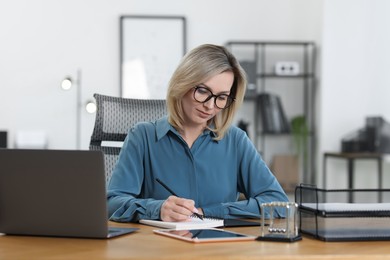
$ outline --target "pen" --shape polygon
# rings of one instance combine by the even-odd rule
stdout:
[[[156,178],[156,181],[165,188],[168,192],[177,197],[180,197],[172,190],[164,183],[158,178]],[[203,216],[197,213],[193,213],[195,216],[202,220],[203,220]]]

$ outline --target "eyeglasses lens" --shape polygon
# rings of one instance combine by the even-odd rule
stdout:
[[[222,109],[226,108],[232,104],[233,98],[225,94],[215,95],[208,89],[203,87],[195,87],[194,94],[194,99],[199,102],[204,103],[214,97],[214,102],[217,107],[221,109]]]

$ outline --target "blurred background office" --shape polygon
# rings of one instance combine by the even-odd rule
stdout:
[[[316,147],[317,183],[320,183],[322,157],[323,151],[340,151],[340,139],[350,131],[362,127],[366,116],[379,115],[390,120],[390,87],[390,80],[390,33],[388,29],[390,22],[390,2],[385,0],[245,0],[241,1],[229,0],[166,0],[162,1],[144,0],[118,0],[114,1],[96,0],[2,0],[0,4],[0,70],[1,76],[0,93],[0,131],[7,131],[7,147],[16,147],[19,134],[35,136],[34,140],[39,139],[39,143],[34,145],[52,149],[87,149],[94,122],[94,113],[88,113],[83,106],[92,99],[93,92],[116,96],[120,95],[119,19],[120,15],[174,15],[185,16],[187,23],[187,49],[206,43],[223,44],[232,40],[279,41],[313,41],[317,48],[316,64],[315,123],[317,136]],[[362,166],[360,186],[373,187],[377,184],[364,171],[374,166],[364,162]],[[64,77],[71,77],[80,87],[64,91],[59,87]],[[331,171],[328,181],[335,183],[332,187],[345,186],[345,181],[339,179],[337,170]],[[384,176],[385,186],[390,187],[390,176]],[[385,163],[384,172],[389,172],[389,166]],[[242,116],[248,113],[243,106]]]

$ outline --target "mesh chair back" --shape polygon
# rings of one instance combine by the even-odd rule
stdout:
[[[153,121],[167,114],[166,105],[166,100],[146,100],[115,97],[97,94],[93,94],[96,101],[97,109],[94,129],[91,137],[89,149],[103,151],[105,160],[106,182],[108,184],[114,167],[117,161],[121,146],[126,137],[129,130],[132,126],[138,122],[145,121]]]

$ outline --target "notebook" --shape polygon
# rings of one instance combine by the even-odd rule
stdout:
[[[153,226],[163,228],[178,230],[188,230],[201,229],[219,227],[223,227],[224,225],[224,220],[222,219],[209,218],[205,218],[202,220],[196,217],[191,217],[190,220],[181,222],[169,222],[157,220],[153,220],[141,219],[139,223]]]
[[[30,235],[64,237],[103,238],[109,238],[134,232],[136,228],[108,228],[104,163],[103,153],[99,151],[61,150],[33,150],[11,149],[0,149],[0,233],[15,235]]]

